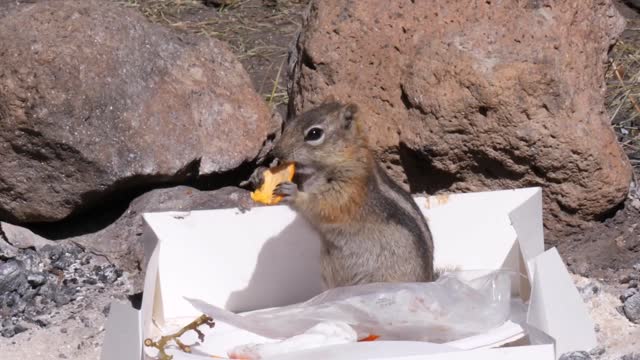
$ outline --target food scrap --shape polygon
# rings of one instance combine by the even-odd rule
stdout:
[[[371,334],[366,337],[358,340],[358,342],[368,342],[377,340],[380,336],[379,335],[375,335]]]
[[[282,196],[274,195],[273,192],[279,183],[292,181],[295,171],[295,165],[292,163],[288,164],[285,164],[268,169],[263,173],[264,181],[260,188],[251,193],[251,197],[254,201],[269,205],[274,205],[278,203],[282,200]]]

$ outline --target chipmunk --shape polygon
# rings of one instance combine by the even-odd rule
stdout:
[[[329,288],[375,282],[424,282],[434,280],[433,255],[433,244],[430,231],[424,217],[410,194],[393,181],[375,161],[358,118],[358,109],[357,105],[329,102],[305,113],[286,124],[280,139],[271,153],[281,162],[294,162],[296,166],[296,176],[293,182],[280,183],[273,193],[283,196],[283,200],[306,219],[320,233],[322,240],[321,266],[324,283]]]

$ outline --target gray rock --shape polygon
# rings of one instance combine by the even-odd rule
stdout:
[[[631,273],[626,275],[621,278],[620,283],[623,284],[627,284],[633,281],[635,281],[640,280],[640,272],[633,272]]]
[[[22,249],[33,248],[37,250],[47,245],[54,245],[53,241],[44,238],[34,233],[29,229],[8,223],[4,222],[0,222],[0,229],[6,239],[6,241],[16,248]]]
[[[0,232],[0,258],[13,258],[17,255],[18,251],[18,249],[6,241],[5,240],[5,239]]]
[[[101,282],[107,284],[112,284],[122,275],[122,271],[118,269],[113,265],[109,264],[108,266],[100,267],[95,271],[96,275]]]
[[[584,301],[587,301],[596,296],[600,293],[601,289],[600,285],[595,282],[591,282],[586,285],[578,289]]]
[[[46,275],[42,273],[32,273],[27,276],[27,280],[32,287],[36,288],[46,283],[47,279]]]
[[[633,323],[640,324],[640,293],[637,293],[632,296],[626,299],[623,306],[623,310],[626,317]]]
[[[620,297],[620,299],[623,303],[629,298],[638,293],[638,290],[635,288],[627,288]]]
[[[600,345],[589,351],[589,354],[593,357],[598,358],[603,355],[606,351],[606,350],[605,346]]]
[[[176,183],[199,176],[224,174],[262,157],[271,146],[271,140],[280,130],[279,122],[253,88],[252,82],[240,63],[225,44],[213,38],[193,36],[150,23],[139,11],[122,6],[113,1],[89,0],[62,0],[58,1],[40,1],[24,6],[16,6],[0,16],[0,107],[2,114],[0,125],[0,219],[15,223],[48,222],[60,220],[100,204],[117,192],[162,183]]]
[[[640,353],[629,353],[631,354],[627,354],[621,357],[620,360],[640,360]]]
[[[579,351],[575,352],[572,352],[561,355],[559,359],[562,360],[590,360],[592,359],[591,355],[587,352],[583,351]]]
[[[25,273],[25,269],[23,263],[16,260],[12,259],[0,265],[0,295],[13,291],[17,291],[23,288],[26,283],[27,285],[27,277]]]

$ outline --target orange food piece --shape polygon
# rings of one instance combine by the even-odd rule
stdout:
[[[374,341],[378,339],[381,336],[377,335],[370,334],[370,335],[362,339],[358,340],[359,342],[363,342]]]
[[[285,164],[268,169],[263,173],[264,181],[260,188],[251,193],[251,197],[254,201],[269,205],[273,205],[278,203],[282,200],[282,196],[274,195],[273,192],[277,185],[283,182],[291,182],[295,172],[295,165],[291,163],[289,164]]]

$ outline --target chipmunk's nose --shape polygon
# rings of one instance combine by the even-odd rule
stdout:
[[[287,159],[287,155],[283,148],[281,140],[275,144],[275,145],[271,152],[271,155],[275,158],[276,158],[281,162],[286,161]]]

